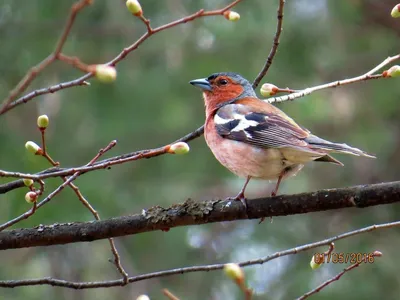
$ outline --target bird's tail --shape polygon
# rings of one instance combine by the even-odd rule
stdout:
[[[304,140],[309,144],[312,149],[315,148],[315,150],[320,149],[327,150],[331,152],[344,153],[345,153],[357,156],[363,156],[373,158],[375,158],[375,156],[368,153],[357,148],[355,148],[343,143],[342,144],[329,142],[329,141],[322,139],[314,135],[311,135]]]

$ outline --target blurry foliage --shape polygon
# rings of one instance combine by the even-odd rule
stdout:
[[[40,140],[35,125],[38,114],[47,113],[50,118],[48,141],[50,153],[65,166],[84,165],[113,138],[120,143],[107,155],[113,155],[159,146],[170,142],[200,126],[205,119],[200,92],[188,84],[189,80],[220,71],[235,71],[252,80],[260,70],[269,51],[276,25],[276,1],[246,0],[234,9],[242,15],[238,23],[229,22],[221,17],[205,18],[158,34],[147,41],[118,65],[118,79],[113,85],[104,85],[92,79],[90,87],[76,87],[40,97],[0,117],[0,168],[32,173],[48,167],[44,160],[26,153],[24,143],[28,140]],[[390,20],[390,11],[397,1],[325,1],[298,0],[287,1],[280,49],[265,80],[282,87],[301,88],[364,73],[385,58],[398,52],[400,24]],[[346,164],[344,168],[318,163],[309,165],[297,177],[284,182],[281,193],[291,193],[400,179],[400,113],[398,80],[378,80],[319,92],[305,98],[279,105],[284,111],[317,135],[335,141],[347,143],[376,154],[376,160],[352,157],[338,157]],[[392,205],[359,210],[351,209],[277,218],[272,222],[243,221],[173,229],[168,232],[154,232],[116,239],[123,263],[130,275],[184,266],[243,260],[265,256],[273,252],[338,234],[345,231],[376,223],[395,220],[399,213],[398,206]],[[154,205],[166,206],[192,198],[200,200],[235,195],[243,182],[219,165],[201,138],[192,142],[190,155],[183,156],[166,156],[131,163],[84,175],[76,181],[83,193],[104,218],[138,212]],[[36,0],[3,0],[0,4],[0,98],[4,98],[30,67],[50,53],[62,29],[72,1]],[[107,241],[95,243],[4,251],[1,256],[0,279],[15,279],[50,276],[74,280],[97,280],[115,278],[119,275],[107,260],[111,255]],[[180,275],[140,282],[121,288],[79,291],[48,287],[28,287],[1,291],[5,299],[104,299],[133,298],[145,292],[155,299],[162,298],[160,288],[167,287],[182,299],[240,299],[243,295],[219,272]],[[372,265],[362,265],[317,295],[318,299],[374,299],[383,296],[387,299],[398,299],[400,278],[396,263],[400,241],[397,228],[356,237],[336,243],[337,252],[369,252],[380,249],[385,255]],[[139,37],[145,30],[143,24],[129,14],[122,1],[96,1],[80,14],[65,47],[66,54],[77,55],[87,63],[101,63],[109,60]],[[306,292],[342,269],[342,265],[327,265],[314,272],[308,266],[313,250],[245,269],[250,285],[255,288],[255,299],[290,299]],[[31,218],[17,225],[26,227],[44,223],[92,220],[91,216],[68,188]],[[157,26],[201,8],[220,8],[229,1],[160,1],[141,1],[145,14]],[[42,73],[31,86],[31,90],[73,79],[82,74],[71,67],[58,63]],[[0,221],[4,222],[30,208],[24,200],[25,190],[21,189],[1,196]],[[248,196],[254,197],[268,194],[268,182],[251,183]],[[45,184],[48,192],[60,185],[60,179],[52,179]]]

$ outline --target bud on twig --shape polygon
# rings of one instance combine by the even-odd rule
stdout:
[[[385,71],[382,73],[383,77],[399,77],[400,75],[400,67],[399,65],[395,65],[393,66],[389,69]]]
[[[43,152],[43,150],[35,143],[31,141],[27,141],[29,142],[26,142],[25,147],[27,150],[33,154],[37,155],[41,155]]]
[[[224,265],[224,271],[227,276],[231,279],[235,281],[238,285],[242,286],[244,282],[244,273],[240,266],[237,264],[233,263],[229,263]]]
[[[321,256],[325,255],[323,254],[315,254],[314,256],[313,254],[311,261],[310,260],[310,265],[311,269],[315,270],[319,268],[322,264],[324,259]],[[317,256],[317,260],[316,258]]]
[[[24,178],[23,181],[25,186],[29,187],[33,185],[34,181],[31,179]]]
[[[37,124],[40,130],[41,129],[46,129],[48,127],[49,123],[49,119],[47,115],[42,115],[40,116],[39,116],[37,120]]]
[[[150,298],[146,295],[141,295],[137,297],[136,300],[150,300]]]
[[[140,4],[139,1],[135,0],[127,0],[126,3],[126,5],[129,11],[134,15],[139,17],[143,15],[143,12]]]
[[[184,142],[177,142],[179,143],[172,144],[168,150],[168,153],[173,154],[187,154],[190,150],[190,148],[188,144]]]
[[[117,73],[115,68],[111,66],[105,65],[93,65],[89,66],[89,71],[95,74],[96,78],[100,81],[104,83],[109,83],[115,81],[117,76]]]
[[[400,4],[396,4],[398,5],[394,6],[391,12],[391,16],[394,18],[399,18],[400,16]]]
[[[260,89],[260,92],[262,96],[266,97],[274,95],[279,91],[279,89],[278,87],[274,85],[269,83],[266,83],[262,85]]]
[[[226,11],[223,14],[226,19],[230,21],[238,21],[240,18],[240,14],[236,12],[232,11],[228,11],[230,10]]]
[[[376,251],[373,252],[373,256],[380,257],[383,255],[382,252],[376,250]]]
[[[26,202],[31,203],[35,202],[37,199],[37,194],[35,192],[31,191],[27,193],[26,192],[25,198]]]

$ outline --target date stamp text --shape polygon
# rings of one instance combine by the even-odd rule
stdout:
[[[339,264],[348,263],[352,264],[369,263],[374,263],[375,258],[375,254],[373,253],[350,252],[346,253],[342,252],[333,252],[328,254],[324,253],[315,253],[314,255],[314,259],[315,263],[319,264],[326,263],[334,263],[332,264],[341,263]]]

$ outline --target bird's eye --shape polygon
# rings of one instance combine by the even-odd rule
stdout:
[[[219,82],[220,85],[225,85],[229,82],[225,79],[220,79]]]

